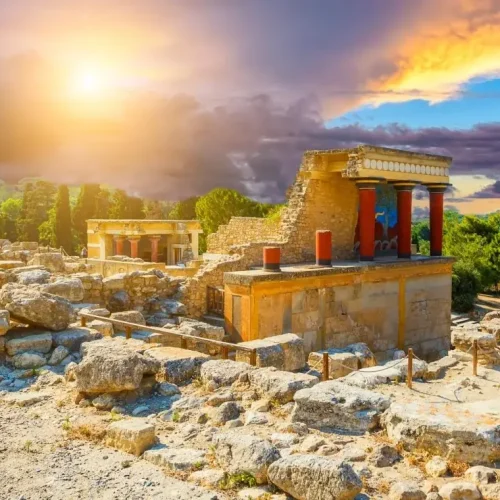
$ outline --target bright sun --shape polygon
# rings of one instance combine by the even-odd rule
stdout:
[[[95,69],[84,69],[75,73],[73,80],[73,88],[75,93],[84,96],[96,96],[104,92],[106,85],[106,79],[104,73]]]

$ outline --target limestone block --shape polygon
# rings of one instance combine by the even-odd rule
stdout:
[[[65,269],[63,255],[59,252],[49,252],[45,253],[35,253],[32,258],[28,263],[28,265],[39,265],[45,267],[52,272],[64,272]]]
[[[189,448],[172,449],[172,448],[161,447],[156,449],[150,449],[144,453],[144,459],[161,467],[164,467],[173,471],[181,471],[186,472],[195,470],[207,464],[205,457],[205,452],[200,450]]]
[[[338,381],[327,381],[318,384],[311,388],[298,391],[294,396],[295,406],[291,416],[292,422],[302,422],[314,428],[330,428],[353,432],[363,432],[375,429],[379,426],[380,415],[390,406],[390,398],[377,393],[353,387]]]
[[[432,362],[428,364],[428,369],[424,376],[425,380],[435,380],[442,377],[448,368],[450,368],[458,364],[458,360],[450,356],[446,356],[436,361]]]
[[[70,351],[78,351],[84,342],[90,342],[102,338],[102,335],[98,331],[88,327],[74,327],[58,332],[52,334],[53,343],[56,347],[61,345],[65,347]]]
[[[46,270],[40,269],[35,269],[28,271],[22,272],[17,274],[17,282],[24,285],[43,284],[47,283],[51,276],[50,272]]]
[[[284,355],[284,365],[283,369],[287,371],[296,371],[304,368],[306,359],[305,358],[304,341],[298,336],[292,333],[268,337],[264,340],[278,345],[282,348]]]
[[[42,290],[48,293],[62,297],[72,302],[78,302],[83,301],[85,292],[83,285],[80,279],[76,278],[65,277],[63,278],[58,278],[56,281],[43,285]]]
[[[404,404],[393,402],[381,419],[382,426],[386,429],[389,438],[393,443],[398,444],[409,450],[424,450],[428,453],[444,457],[449,460],[456,460],[474,465],[478,465],[490,463],[500,459],[500,445],[498,436],[500,432],[500,402],[496,400],[480,401],[473,403],[435,403],[415,400]]]
[[[262,339],[239,343],[239,345],[253,349],[256,349],[256,367],[274,367],[283,370],[285,366],[285,356],[283,348],[278,344],[270,342],[266,339]],[[236,361],[241,362],[250,363],[251,351],[236,350]]]
[[[213,441],[215,448],[216,459],[222,469],[231,474],[236,474],[244,472],[252,474],[255,478],[258,484],[263,484],[267,482],[267,474],[269,466],[274,462],[280,458],[280,454],[276,447],[266,440],[258,437],[239,433],[237,431],[214,435]]]
[[[105,321],[97,320],[92,320],[89,324],[88,322],[88,327],[98,332],[104,337],[112,337],[114,334],[114,329],[113,324]]]
[[[129,311],[115,312],[111,314],[110,319],[114,319],[141,325],[146,325],[146,322],[141,312],[134,310]],[[122,332],[126,331],[125,327],[117,324],[112,326],[116,332]]]
[[[268,471],[269,480],[279,488],[297,500],[340,499],[351,500],[361,491],[363,486],[362,481],[348,463],[314,455],[291,455],[280,459],[271,464]]]
[[[461,481],[456,482],[451,482],[446,484],[440,488],[439,493],[443,500],[480,500],[482,496],[479,490],[475,484]]]
[[[228,386],[232,384],[241,377],[247,376],[249,372],[256,369],[256,368],[246,363],[229,360],[209,360],[201,365],[200,372],[201,378],[205,383],[210,382],[214,382],[219,386]]]
[[[55,348],[48,362],[49,365],[57,365],[63,361],[70,353],[68,349],[62,345]]]
[[[105,291],[117,291],[125,289],[125,280],[126,274],[122,273],[120,274],[116,274],[103,279],[102,282],[104,292]]]
[[[111,424],[108,429],[106,439],[106,445],[110,446],[135,455],[140,456],[147,450],[156,444],[157,440],[155,433],[155,426],[151,423],[143,419],[136,419],[131,420],[122,420]]]
[[[46,358],[41,354],[34,352],[22,352],[17,354],[11,358],[11,362],[16,369],[29,369],[38,368],[45,365],[47,362]]]
[[[49,398],[51,395],[39,392],[33,393],[25,393],[15,392],[13,393],[9,393],[4,396],[2,400],[3,401],[8,404],[20,406],[20,407],[31,406],[38,403],[43,401]]]
[[[201,366],[211,358],[208,355],[194,351],[172,347],[159,347],[150,349],[145,352],[145,356],[157,360],[160,364],[160,368],[157,374],[158,381],[165,381],[177,384],[188,382],[194,377],[199,377]]]
[[[452,339],[451,341],[457,350],[471,354],[474,340],[476,340],[478,344],[478,363],[487,366],[492,366],[500,364],[500,352],[496,349],[497,343],[495,335],[482,332],[475,328],[455,327],[457,328],[452,328]]]
[[[391,488],[389,494],[389,500],[426,500],[426,495],[416,484],[405,482],[396,482]]]
[[[483,484],[496,483],[498,476],[496,470],[492,468],[481,466],[475,466],[470,468],[466,471],[464,475],[464,479],[473,483],[478,484]]]
[[[50,332],[43,332],[39,330],[28,331],[25,333],[21,334],[22,336],[11,338],[6,341],[6,350],[8,355],[13,356],[20,353],[28,351],[32,351],[45,354],[51,350],[52,346],[52,336]]]
[[[310,368],[321,373],[323,372],[323,352],[329,352],[329,379],[336,379],[347,375],[358,369],[358,360],[357,356],[351,353],[343,352],[339,352],[336,348],[323,351],[309,353],[308,362]]]
[[[292,401],[296,392],[313,386],[319,382],[318,378],[314,376],[300,373],[295,373],[279,371],[274,368],[263,368],[248,372],[248,377],[251,385],[261,397],[266,397],[277,400],[281,403],[286,403]]]

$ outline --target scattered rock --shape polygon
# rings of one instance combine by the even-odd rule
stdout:
[[[271,442],[276,448],[281,449],[289,448],[298,442],[298,436],[290,433],[273,433],[271,436]]]
[[[301,452],[306,453],[313,453],[317,451],[320,447],[326,444],[325,440],[319,436],[313,434],[306,437],[302,443],[300,449]]]
[[[11,358],[11,362],[15,368],[20,369],[33,369],[41,367],[45,365],[47,361],[45,357],[39,353],[33,352],[23,352],[18,354],[17,354]]]
[[[0,305],[10,312],[11,316],[19,321],[36,327],[40,327],[55,331],[64,330],[70,323],[73,312],[70,302],[65,299],[14,283],[7,283],[0,291]]]
[[[51,276],[50,272],[40,269],[37,269],[29,271],[21,272],[17,273],[17,283],[24,285],[43,284],[47,283]]]
[[[148,450],[144,454],[144,459],[162,467],[165,467],[171,470],[178,471],[190,471],[198,469],[206,465],[205,453],[204,451],[188,448],[173,449],[164,447],[160,448]]]
[[[172,384],[167,382],[163,382],[158,385],[158,389],[157,390],[160,395],[166,397],[174,396],[175,395],[180,394],[180,391],[178,387],[174,384]]]
[[[448,483],[441,487],[439,491],[439,495],[445,500],[479,500],[482,498],[481,494],[476,485],[472,483],[465,482],[459,481],[461,482],[452,482]]]
[[[98,331],[85,327],[73,327],[75,328],[70,328],[63,331],[52,334],[53,342],[55,346],[63,346],[71,352],[79,350],[84,342],[91,342],[102,338],[102,335]]]
[[[65,377],[66,381],[70,382],[75,380],[75,369],[78,365],[74,362],[70,362],[65,368]]]
[[[203,382],[214,381],[219,386],[229,386],[238,380],[242,376],[246,376],[250,372],[256,368],[246,363],[229,360],[209,360],[203,364],[200,370],[200,375]]]
[[[259,412],[254,412],[250,411],[245,414],[245,425],[265,425],[268,423],[268,419],[265,413]]]
[[[11,356],[24,352],[29,351],[45,354],[51,350],[52,344],[52,335],[48,332],[40,332],[35,330],[33,331],[28,331],[6,341],[6,345],[5,346],[7,354]]]
[[[149,411],[149,406],[145,405],[142,405],[137,407],[132,411],[132,415],[135,416],[137,416],[141,414],[141,413],[145,413]]]
[[[49,365],[57,365],[63,361],[70,353],[68,349],[61,345],[54,349],[48,362]]]
[[[46,284],[41,287],[42,291],[64,298],[71,302],[79,302],[84,299],[85,291],[82,283],[80,279],[73,277],[66,277],[62,278],[59,278],[52,282]]]
[[[234,401],[222,403],[217,409],[216,407],[212,413],[212,420],[215,425],[219,425],[223,424],[227,422],[238,418],[240,414],[240,410],[238,405]]]
[[[296,393],[294,397],[296,404],[291,417],[293,422],[302,422],[313,428],[329,428],[347,431],[362,432],[378,428],[381,413],[390,406],[390,399],[382,394],[349,386],[338,381],[327,381],[318,384],[309,389],[304,389]]]
[[[107,432],[106,441],[107,445],[135,455],[139,456],[156,443],[157,439],[155,433],[155,426],[143,419],[134,419],[132,420],[121,420],[110,425]]]
[[[279,488],[298,500],[315,500],[319,499],[340,500],[351,500],[362,490],[362,483],[359,477],[348,463],[313,455],[290,455],[271,464],[268,471],[269,480]]]
[[[59,252],[44,252],[42,253],[35,253],[32,258],[27,264],[30,265],[42,266],[46,268],[53,273],[58,272],[64,272],[65,269],[63,255]]]
[[[219,469],[205,469],[207,470],[202,470],[191,473],[188,479],[201,485],[212,488],[216,488],[220,486],[225,477],[224,471]]]
[[[435,380],[442,377],[448,368],[455,366],[460,361],[450,356],[446,356],[436,361],[432,362],[428,364],[428,369],[424,376],[425,380]]]
[[[243,421],[239,418],[236,419],[228,421],[225,423],[225,427],[230,429],[233,428],[241,427],[244,425]]]
[[[430,460],[426,463],[425,468],[426,472],[432,477],[436,478],[441,477],[446,475],[448,471],[448,466],[447,462],[443,457],[435,456]]]
[[[110,319],[113,319],[141,325],[146,325],[146,322],[141,312],[134,310],[129,311],[115,312],[111,314]],[[124,332],[126,331],[125,327],[117,324],[115,324],[113,329],[117,332]]]
[[[172,347],[159,347],[150,349],[145,352],[146,357],[157,361],[160,365],[157,376],[158,381],[166,381],[177,384],[185,383],[200,375],[200,369],[202,365],[210,359],[208,355],[194,351]]]
[[[496,349],[497,345],[496,335],[482,332],[477,328],[471,327],[472,328],[459,327],[457,328],[452,328],[451,342],[455,349],[464,353],[472,359],[471,348],[475,339],[478,344],[478,363],[485,366],[494,366],[500,364],[500,352]]]
[[[388,467],[392,465],[401,458],[399,454],[396,449],[391,446],[382,444],[376,446],[369,456],[369,462],[376,467]]]
[[[255,401],[251,406],[251,411],[258,412],[266,412],[270,410],[270,406],[271,406],[269,399],[260,399],[262,400]]]
[[[390,490],[389,495],[390,500],[426,500],[426,495],[416,484],[404,482],[397,482],[392,486]]]
[[[347,447],[342,450],[339,454],[339,458],[341,458],[349,462],[361,462],[365,460],[367,456],[366,452],[362,449],[352,446],[354,447]]]
[[[10,404],[22,407],[32,406],[49,398],[49,395],[38,392],[39,393],[10,393],[3,397],[3,401]]]
[[[464,479],[472,483],[479,484],[484,484],[495,483],[497,480],[497,474],[495,469],[490,468],[482,466],[475,466],[470,468],[466,471],[464,475]]]
[[[493,462],[500,459],[500,448],[498,438],[499,429],[500,401],[494,400],[469,403],[435,403],[415,400],[403,404],[393,402],[389,408],[384,414],[381,421],[387,432],[389,438],[393,443],[401,445],[408,450],[424,450],[429,453],[445,457],[449,460],[456,460],[474,465]],[[475,425],[471,427],[471,421],[475,421]]]
[[[249,372],[248,375],[251,385],[261,397],[267,397],[275,400],[281,403],[286,403],[293,400],[294,395],[298,390],[309,388],[313,386],[319,382],[318,378],[313,376],[300,373],[294,373],[278,371],[274,368],[263,368],[255,370]]]
[[[220,466],[227,472],[231,474],[246,472],[254,476],[258,484],[262,484],[267,482],[267,472],[269,465],[280,458],[279,450],[268,441],[254,436],[235,433],[232,432],[215,435],[213,441],[216,448],[215,451],[216,459]]]
[[[104,393],[135,390],[139,388],[144,375],[153,375],[159,370],[160,366],[157,360],[138,353],[131,348],[121,339],[114,339],[106,338],[101,340],[84,344],[82,348],[84,357],[80,364],[73,368],[76,379],[76,387],[80,392],[89,393]]]
[[[115,407],[117,401],[116,400],[112,395],[108,394],[104,394],[97,397],[92,400],[92,404],[96,409],[101,410],[110,410]]]
[[[0,310],[0,337],[5,335],[8,331],[10,328],[10,315],[8,311],[6,310]],[[0,349],[0,353],[1,351],[3,349]]]
[[[98,332],[104,337],[111,337],[114,335],[114,331],[113,324],[105,321],[97,320],[92,320],[89,324],[88,322],[88,327]]]
[[[231,391],[225,391],[220,393],[212,395],[205,403],[209,406],[215,407],[219,406],[224,403],[235,400],[234,395]]]

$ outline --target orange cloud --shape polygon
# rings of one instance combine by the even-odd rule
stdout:
[[[367,99],[368,103],[376,105],[388,102],[400,102],[418,98],[435,103],[456,97],[466,83],[474,79],[496,77],[500,75],[500,2],[491,0],[481,1],[464,1],[459,3],[444,1],[442,5],[436,5],[437,11],[433,17],[426,16],[426,22],[421,26],[408,26],[409,32],[402,41],[398,53],[394,55],[397,70],[389,75],[368,84],[369,90],[375,94]]]

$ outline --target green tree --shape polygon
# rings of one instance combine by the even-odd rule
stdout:
[[[216,188],[198,199],[195,207],[197,219],[200,221],[206,235],[216,232],[220,224],[227,224],[232,216],[251,217],[264,217],[269,211],[271,206],[266,204],[262,204],[247,197],[234,190],[225,188]]]
[[[135,197],[128,196],[124,190],[116,190],[113,195],[109,212],[109,217],[112,219],[144,219],[143,203],[142,199]]]
[[[71,255],[73,251],[73,243],[71,227],[72,227],[71,218],[71,213],[69,197],[69,191],[67,186],[61,185],[58,190],[54,208],[54,213],[53,246],[57,248],[63,247],[66,252]]]
[[[101,188],[96,198],[96,207],[95,218],[100,219],[109,219],[109,213],[111,205],[111,194],[109,190],[104,188]]]
[[[196,219],[196,205],[199,197],[192,197],[182,201],[176,202],[168,215],[168,218],[174,220],[192,220]]]
[[[86,245],[87,239],[87,220],[97,218],[97,200],[101,190],[99,184],[82,184],[72,215],[73,228],[78,249]]]
[[[24,241],[38,241],[39,236],[38,227],[49,218],[49,211],[53,206],[56,189],[54,185],[46,181],[36,181],[34,184],[26,183],[23,195],[21,215],[18,224],[18,239]]]
[[[41,223],[38,229],[38,240],[41,245],[47,246],[56,247],[55,226],[55,221],[56,213],[55,206],[49,210],[48,215],[48,219]]]
[[[1,237],[13,241],[17,241],[17,225],[21,215],[23,202],[21,198],[8,198],[0,205],[0,211]]]
[[[171,203],[162,201],[154,200],[145,200],[143,208],[144,216],[145,219],[154,220],[158,220],[167,219],[173,207]]]

